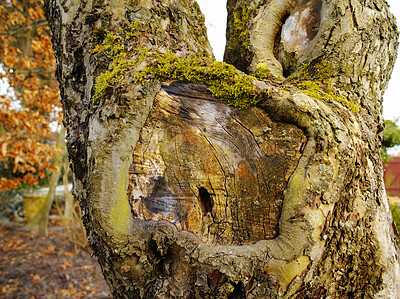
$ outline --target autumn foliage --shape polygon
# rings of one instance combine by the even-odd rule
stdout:
[[[0,191],[15,188],[23,183],[35,184],[45,176],[47,170],[52,168],[52,161],[56,150],[54,145],[56,138],[51,132],[50,127],[55,128],[60,125],[62,111],[59,96],[58,84],[54,76],[55,60],[51,42],[50,32],[44,14],[41,0],[0,0],[0,52],[1,72],[0,77],[3,81],[3,86],[8,83],[9,87],[7,92],[0,96],[0,168],[1,174]]]

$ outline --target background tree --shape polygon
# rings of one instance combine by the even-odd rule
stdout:
[[[397,237],[384,188],[380,153],[383,125],[381,114],[382,97],[396,57],[398,35],[394,20],[384,0],[294,1],[260,1],[238,0],[228,1],[228,22],[225,60],[233,65],[214,61],[207,40],[201,12],[194,1],[135,1],[65,2],[49,0],[46,5],[53,36],[67,132],[68,147],[75,180],[74,191],[81,204],[89,241],[98,258],[114,297],[151,298],[325,298],[398,297],[400,288]]]
[[[0,159],[0,164],[2,176],[0,184],[0,191],[14,189],[22,183],[37,184],[40,178],[44,178],[47,170],[55,171],[52,161],[56,153],[55,142],[58,136],[51,132],[51,124],[55,127],[60,126],[62,111],[59,96],[58,84],[54,76],[55,60],[51,42],[50,33],[42,8],[42,1],[18,1],[0,1],[0,58],[2,70],[1,77],[9,86],[7,94],[0,96],[0,142],[1,146]]]
[[[400,129],[397,125],[395,120],[385,120],[385,129],[383,132],[382,151],[383,161],[386,162],[390,162],[390,157],[387,152],[388,149],[396,146],[400,145]]]

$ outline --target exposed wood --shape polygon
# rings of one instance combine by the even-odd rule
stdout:
[[[296,126],[272,121],[262,109],[256,108],[244,111],[229,106],[210,96],[206,86],[179,82],[175,82],[168,85],[163,85],[161,91],[155,98],[153,107],[144,126],[133,155],[133,162],[130,168],[130,183],[128,189],[128,197],[131,203],[133,215],[139,219],[154,220],[167,220],[175,224],[179,229],[194,232],[205,244],[238,245],[272,238],[278,236],[283,193],[290,177],[296,167],[306,140],[304,134]]]

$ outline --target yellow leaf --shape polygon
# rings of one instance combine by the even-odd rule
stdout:
[[[32,47],[35,52],[41,52],[43,48],[42,47],[42,43],[39,41],[32,41]]]
[[[37,13],[33,8],[29,8],[28,13],[29,11],[29,15],[32,19],[36,19],[38,18],[38,14]]]
[[[24,161],[20,156],[16,156],[14,160],[15,165],[16,164],[25,162]]]
[[[2,146],[2,155],[5,156],[7,155],[7,143],[3,143]]]

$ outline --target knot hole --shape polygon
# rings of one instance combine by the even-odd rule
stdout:
[[[203,216],[205,216],[212,211],[213,205],[214,203],[212,198],[210,194],[207,190],[206,188],[201,187],[199,188],[198,189],[198,197],[201,210],[203,214]]]

